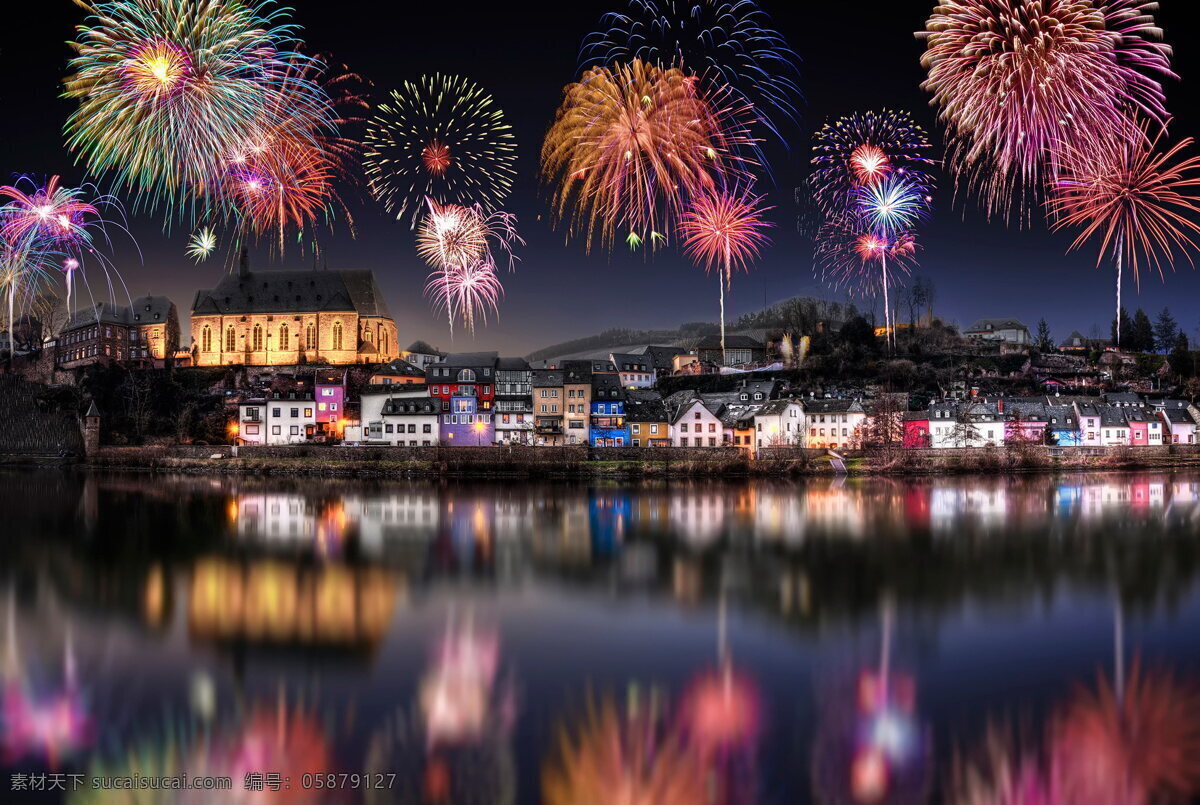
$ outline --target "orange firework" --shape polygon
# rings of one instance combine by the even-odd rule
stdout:
[[[541,167],[544,180],[554,185],[553,208],[556,219],[570,219],[569,234],[582,233],[589,249],[594,238],[611,247],[618,226],[652,237],[661,233],[687,196],[716,187],[716,178],[743,178],[751,162],[742,153],[756,145],[748,130],[752,110],[736,104],[722,106],[723,98],[704,98],[695,77],[678,68],[661,69],[637,58],[628,64],[588,69],[580,81],[566,87],[563,101],[542,146]]]
[[[590,703],[586,723],[576,732],[560,727],[555,759],[542,770],[542,798],[549,805],[602,805],[610,802],[628,805],[695,805],[709,800],[704,769],[698,759],[685,750],[678,737],[667,733],[653,713],[635,711],[622,715],[611,701],[598,707]]]
[[[1076,249],[1095,236],[1101,240],[1097,264],[1108,254],[1114,258],[1117,272],[1117,327],[1120,319],[1122,270],[1127,264],[1133,270],[1135,282],[1140,285],[1140,266],[1150,262],[1162,277],[1164,262],[1170,264],[1176,251],[1191,257],[1189,252],[1198,248],[1194,236],[1200,233],[1200,157],[1183,155],[1192,142],[1190,137],[1165,150],[1160,150],[1161,131],[1151,140],[1143,123],[1139,137],[1111,137],[1104,144],[1066,145],[1062,150],[1062,169],[1049,203],[1053,229],[1076,226],[1081,230],[1069,249]]]

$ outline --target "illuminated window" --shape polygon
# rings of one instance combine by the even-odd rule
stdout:
[[[342,350],[342,324],[340,321],[336,321],[333,326],[332,331],[333,346],[331,347],[335,350]]]
[[[252,331],[252,349],[255,351],[261,351],[263,347],[263,329],[261,324],[255,324]]]
[[[201,345],[201,350],[204,352],[212,352],[212,331],[210,326],[206,325],[202,328]]]
[[[306,325],[305,334],[305,349],[310,350],[316,349],[316,337],[314,324],[310,323]]]
[[[279,336],[279,340],[277,348],[280,349],[285,350],[290,348],[289,331],[288,324],[284,323],[280,325]]]
[[[225,351],[231,352],[236,350],[236,335],[234,326],[230,325],[226,328],[225,339]]]

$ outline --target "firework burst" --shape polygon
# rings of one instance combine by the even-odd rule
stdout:
[[[217,237],[211,227],[204,227],[191,236],[186,254],[198,263],[207,259],[215,250],[217,243]]]
[[[722,104],[723,98],[705,99],[695,78],[678,68],[661,69],[638,58],[629,64],[589,69],[578,83],[570,84],[541,150],[542,177],[553,189],[554,218],[570,220],[568,234],[582,234],[589,249],[594,239],[610,248],[620,227],[642,238],[642,233],[666,236],[666,225],[688,197],[748,177],[748,168],[756,162],[745,153],[757,144],[747,129],[751,108]]]
[[[763,218],[763,213],[772,208],[761,206],[762,197],[752,195],[749,190],[736,190],[705,193],[694,199],[681,215],[678,225],[684,252],[708,272],[718,271],[720,288],[721,344],[724,351],[725,337],[725,291],[735,270],[748,271],[749,264],[769,242],[765,230],[773,225]]]
[[[306,58],[286,49],[294,42],[294,27],[284,22],[283,11],[269,11],[265,2],[230,3],[189,0],[119,0],[79,3],[92,14],[79,30],[64,95],[81,103],[66,124],[67,146],[78,153],[93,173],[112,176],[117,183],[134,190],[149,207],[163,203],[170,212],[198,202],[206,204],[223,197],[226,162],[252,132],[278,129],[300,115],[317,122],[310,128],[330,125],[327,95],[317,85],[296,78],[295,66]],[[286,104],[279,100],[286,88]]]
[[[774,134],[783,139],[771,118],[776,116],[795,123],[801,93],[798,86],[800,60],[780,33],[771,27],[768,16],[751,0],[629,0],[626,10],[603,15],[600,30],[587,37],[581,50],[581,68],[600,67],[639,59],[662,68],[686,68],[700,75],[708,91],[727,86],[742,104],[758,109],[761,122]]]
[[[489,211],[496,209],[511,191],[515,175],[516,145],[512,130],[494,99],[472,80],[456,76],[427,75],[405,83],[377,108],[368,123],[365,145],[366,172],[371,191],[397,219],[411,218],[411,225],[415,227],[424,210],[426,196],[444,204],[452,201],[469,206],[477,204]]]
[[[498,302],[503,293],[503,288],[496,274],[494,264],[487,260],[477,260],[467,264],[437,270],[428,277],[424,291],[436,310],[447,314],[450,319],[460,318],[470,333],[474,336],[476,321],[486,325],[488,310],[498,316]]]
[[[1080,231],[1069,249],[1074,249],[1093,239],[1099,239],[1098,266],[1107,254],[1115,260],[1117,275],[1117,328],[1120,324],[1122,269],[1130,267],[1139,286],[1141,266],[1151,264],[1162,278],[1164,263],[1173,265],[1172,259],[1177,251],[1192,259],[1191,252],[1197,249],[1196,236],[1200,234],[1200,157],[1184,155],[1192,143],[1190,137],[1166,149],[1159,147],[1163,134],[1150,138],[1144,123],[1137,138],[1113,138],[1104,144],[1068,145],[1063,150],[1061,173],[1051,195],[1049,206],[1053,228],[1076,227]]]
[[[1171,48],[1160,41],[1162,33],[1151,16],[1157,4],[1140,0],[940,0],[923,31],[916,35],[927,43],[921,64],[927,71],[926,88],[947,130],[949,166],[959,179],[981,192],[986,211],[1009,214],[1014,204],[1024,210],[1028,198],[1040,195],[1044,180],[1056,174],[1055,153],[1060,142],[1082,144],[1130,130],[1130,111],[1137,110],[1160,122],[1166,118],[1161,77],[1175,77],[1170,68]]]
[[[886,110],[858,112],[825,123],[815,137],[812,161],[814,168],[809,181],[814,201],[826,215],[840,215],[850,201],[856,186],[873,183],[889,175],[902,174],[914,185],[932,189],[933,181],[929,171],[934,163],[927,155],[930,145],[927,135],[907,111]]]

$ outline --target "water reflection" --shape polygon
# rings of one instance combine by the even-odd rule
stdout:
[[[1031,802],[1184,802],[1200,791],[1200,645],[1200,476],[1151,473],[790,483],[522,484],[304,482],[275,479],[38,475],[4,476],[0,496],[9,526],[0,536],[0,589],[6,609],[0,761],[6,772],[63,769],[100,777],[127,774],[225,774],[245,801],[484,803]],[[295,777],[318,772],[397,775],[393,785],[332,792],[242,790],[244,775],[260,771]],[[125,801],[99,792],[77,792],[79,801]]]

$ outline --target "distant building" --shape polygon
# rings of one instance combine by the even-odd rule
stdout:
[[[191,335],[195,366],[238,365],[266,366],[305,363],[353,364],[386,362],[398,356],[397,328],[371,270],[344,271],[250,271],[245,253],[238,272],[224,276],[214,288],[197,291],[191,311]]]
[[[401,358],[397,358],[378,367],[367,381],[372,385],[389,385],[426,384],[426,374],[424,368],[419,367]]]
[[[136,367],[159,368],[166,366],[177,348],[180,334],[177,308],[169,298],[162,296],[144,296],[136,299],[127,307],[103,302],[76,312],[62,329],[56,342],[56,363],[61,368],[70,369],[97,363],[117,362]]]
[[[1011,318],[1001,318],[997,319],[980,319],[962,334],[967,337],[987,341],[995,341],[1022,345],[1031,343],[1032,339],[1028,328],[1019,320]]]
[[[701,362],[707,362],[720,366],[739,366],[763,362],[766,358],[767,350],[764,343],[750,336],[734,334],[728,334],[725,339],[725,346],[723,351],[720,336],[707,336],[697,344],[696,353]]]
[[[652,367],[658,377],[668,376],[676,370],[675,362],[675,356],[686,355],[688,351],[680,347],[649,345],[641,349],[641,354],[650,359]]]
[[[590,433],[593,365],[591,361],[564,361],[562,370],[563,393],[564,397],[563,420],[564,436],[567,444],[590,444]],[[606,363],[598,365],[600,369],[609,369],[610,365]]]
[[[656,372],[652,360],[649,356],[624,353],[612,353],[609,357],[618,373],[621,385],[625,388],[652,388],[656,381]]]
[[[447,354],[437,350],[422,341],[416,341],[406,349],[400,351],[399,357],[404,360],[423,370],[432,364],[441,361]]]

